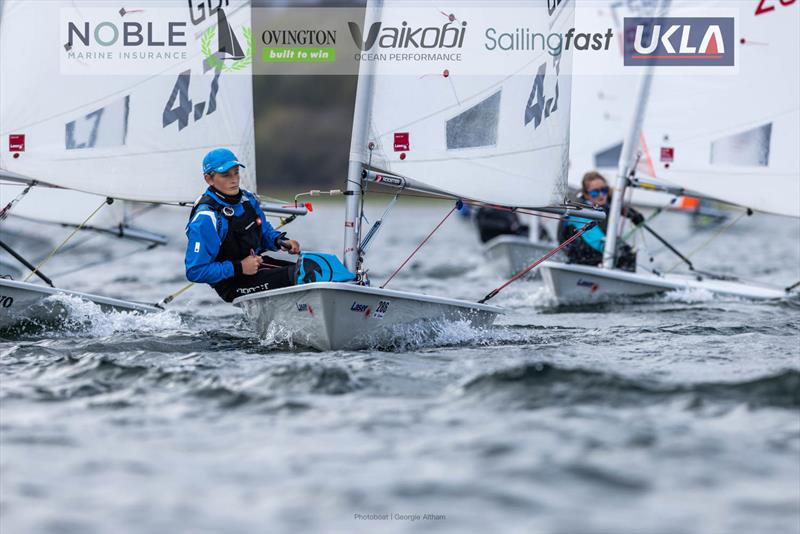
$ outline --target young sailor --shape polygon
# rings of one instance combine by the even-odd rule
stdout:
[[[607,227],[607,218],[598,225],[584,233],[580,238],[569,245],[565,250],[569,263],[573,263],[596,266],[602,263]],[[600,173],[593,171],[585,174],[582,180],[582,192],[578,195],[580,201],[600,208],[608,213],[611,198],[608,185],[605,179]],[[636,271],[636,252],[628,245],[620,241],[617,252],[617,268],[630,271]],[[577,217],[569,217],[560,222],[558,235],[561,243],[567,240],[586,224],[591,221]],[[640,213],[629,206],[623,210],[623,214],[637,225],[642,223],[644,219]]]
[[[186,228],[188,243],[185,256],[186,277],[189,281],[210,284],[224,301],[230,302],[242,295],[294,285],[295,281],[295,264],[271,258],[264,258],[259,254],[266,250],[275,251],[282,248],[293,254],[300,253],[300,245],[296,240],[285,239],[285,234],[275,230],[267,220],[255,195],[239,187],[239,167],[244,167],[230,149],[218,148],[208,152],[203,161],[203,174],[208,187],[203,196],[196,201]]]

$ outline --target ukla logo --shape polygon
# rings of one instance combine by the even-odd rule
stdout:
[[[625,66],[657,65],[680,66],[734,66],[734,19],[729,17],[666,17],[654,18],[626,17],[624,23],[625,34],[624,61]]]

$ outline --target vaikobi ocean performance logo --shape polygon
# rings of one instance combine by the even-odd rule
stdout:
[[[730,17],[664,17],[655,18],[626,17],[624,23],[625,32],[624,55],[624,65],[629,66],[637,66],[649,64],[671,66],[734,66],[734,19]]]
[[[382,20],[371,24],[365,36],[360,24],[350,21],[348,25],[352,39],[359,50],[354,56],[356,60],[399,61],[461,61],[460,50],[463,46],[468,24],[466,20],[458,20],[455,15],[442,13],[448,21],[440,25],[417,25],[404,20],[398,25],[385,24]]]

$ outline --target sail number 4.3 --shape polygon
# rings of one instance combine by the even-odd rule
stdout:
[[[540,124],[558,109],[559,92],[558,77],[560,69],[561,53],[553,56],[553,65],[555,72],[555,83],[553,95],[548,98],[545,94],[545,86],[547,67],[547,62],[543,62],[539,67],[533,83],[530,95],[525,108],[524,123],[526,127],[532,120],[534,124],[534,128],[538,128]]]

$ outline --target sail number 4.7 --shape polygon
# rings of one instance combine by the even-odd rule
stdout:
[[[193,105],[192,101],[189,97],[189,87],[191,79],[191,70],[186,70],[178,75],[178,77],[165,106],[162,116],[162,124],[164,128],[177,121],[179,131],[184,129],[189,124],[189,116],[193,113],[194,122],[199,120],[205,115],[209,115],[217,109],[217,95],[219,87],[220,70],[217,70],[211,84],[207,108],[205,102],[199,102]]]

